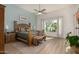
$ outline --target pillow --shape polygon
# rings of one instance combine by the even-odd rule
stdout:
[[[44,31],[42,30],[37,30],[37,35],[44,35]]]
[[[20,28],[21,33],[22,32],[25,32],[26,31],[25,28]]]

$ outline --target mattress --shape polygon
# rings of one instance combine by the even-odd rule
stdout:
[[[28,32],[16,32],[16,37],[18,37],[22,39],[27,40],[28,38]],[[37,32],[34,30],[32,30],[32,35],[36,35]]]
[[[28,32],[16,32],[16,36],[22,39],[27,40],[28,38]]]

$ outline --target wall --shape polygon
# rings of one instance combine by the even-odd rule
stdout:
[[[29,23],[29,21],[32,25],[33,30],[35,27],[36,29],[36,15],[32,13],[20,8],[15,5],[9,4],[4,5],[6,6],[5,11],[5,27],[7,25],[9,27],[8,31],[10,32],[14,30],[14,25],[13,27],[14,23],[13,24],[14,20],[19,20],[19,16],[27,16],[29,18],[25,21],[23,22]]]
[[[63,8],[55,11],[53,11],[45,15],[40,16],[41,19],[46,19],[50,17],[59,17],[59,16],[62,16],[63,17],[63,29],[62,31],[63,33],[62,36],[64,38],[66,37],[66,35],[68,32],[72,32],[72,34],[75,34],[75,30],[74,29],[75,29],[75,25],[74,24],[76,23],[74,21],[75,20],[75,16],[74,15],[75,14],[77,8],[75,8],[76,5],[71,5],[66,7],[66,8]],[[39,28],[42,28],[42,26],[41,26],[42,24],[40,25],[40,23],[42,23],[41,20],[39,21],[39,18],[38,18],[38,22],[40,22],[39,24],[37,24],[37,27],[38,27],[38,25],[40,25],[40,27]]]

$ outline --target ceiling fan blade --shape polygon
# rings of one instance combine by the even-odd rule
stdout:
[[[38,12],[40,12],[36,9],[33,9]]]
[[[41,12],[45,11],[47,9],[42,9]]]

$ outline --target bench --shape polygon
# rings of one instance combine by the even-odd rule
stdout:
[[[46,41],[46,36],[34,36],[33,39],[33,44],[37,46],[38,45],[43,41]]]

